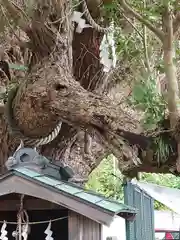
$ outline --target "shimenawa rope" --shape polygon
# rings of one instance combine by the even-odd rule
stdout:
[[[55,139],[58,135],[61,129],[62,123],[61,121],[60,121],[52,132],[47,136],[39,138],[33,138],[25,136],[18,127],[15,118],[14,120],[13,107],[13,101],[16,96],[19,86],[17,86],[15,87],[9,91],[8,96],[7,102],[5,107],[5,111],[7,119],[8,124],[10,129],[10,132],[15,136],[19,138],[25,145],[29,146],[33,146],[37,147],[49,143]]]

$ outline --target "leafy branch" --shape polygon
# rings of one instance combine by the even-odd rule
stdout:
[[[174,13],[176,12],[176,8],[173,9],[172,1],[164,1],[162,7],[162,31],[160,28],[156,28],[149,20],[145,19],[145,17],[141,15],[135,10],[124,0],[119,0],[121,7],[127,12],[131,14],[134,18],[140,22],[146,27],[152,31],[161,41],[164,55],[165,75],[167,80],[168,90],[168,100],[167,98],[170,121],[170,126],[174,131],[174,136],[177,141],[178,147],[177,171],[180,172],[180,138],[178,129],[180,128],[180,120],[179,122],[180,115],[180,111],[179,102],[180,104],[178,81],[177,77],[176,68],[174,64],[174,42],[175,36],[180,26],[179,21],[180,17],[180,13],[177,13],[173,21]],[[179,2],[176,3],[179,4]]]
[[[130,103],[144,112],[144,116],[142,120],[142,123],[146,130],[147,129],[154,129],[158,127],[158,123],[162,121],[164,119],[166,107],[166,103],[161,95],[158,94],[156,87],[155,79],[151,76],[147,77],[149,78],[141,78],[138,83],[135,84],[133,88],[131,97],[130,99]]]
[[[125,0],[119,0],[121,6],[124,10],[128,12],[140,22],[146,26],[161,40],[163,40],[164,36],[163,32],[159,29],[155,27],[154,26],[149,20],[145,19],[146,18],[142,16],[136,11],[128,4],[127,4]]]

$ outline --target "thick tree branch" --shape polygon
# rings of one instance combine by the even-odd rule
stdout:
[[[148,28],[162,41],[163,41],[164,36],[163,32],[159,29],[155,27],[154,27],[153,23],[152,23],[143,17],[137,12],[127,4],[125,0],[119,0],[120,4],[120,5],[124,10],[128,12],[133,16],[140,22],[146,26]]]
[[[134,122],[131,116],[125,112],[122,108],[113,104],[109,98],[91,93],[82,88],[79,83],[75,81],[69,73],[60,67],[58,62],[51,61],[50,59],[46,59],[40,69],[35,74],[32,72],[27,79],[28,85],[25,91],[21,96],[21,106],[18,107],[20,110],[15,112],[16,116],[20,115],[17,119],[21,119],[21,123],[25,129],[35,132],[36,126],[39,126],[38,122],[42,122],[42,119],[38,119],[32,122],[30,127],[26,125],[22,118],[23,110],[29,108],[29,110],[35,114],[42,105],[44,113],[50,111],[52,114],[52,119],[57,119],[57,116],[65,122],[71,125],[80,126],[83,128],[95,127],[102,130],[105,128],[106,131],[115,131],[120,128],[125,130],[136,129],[138,122]],[[26,118],[27,122],[32,120],[27,116]],[[43,69],[48,69],[47,73],[44,73]],[[125,123],[129,123],[126,129]],[[28,98],[30,102],[25,102]],[[30,83],[34,81],[34,85]]]
[[[168,7],[164,7],[163,19],[163,23],[165,36],[163,43],[164,59],[165,69],[168,85],[168,108],[170,115],[171,128],[172,128],[176,125],[179,114],[178,103],[180,99],[179,98],[179,90],[177,78],[176,69],[173,61],[174,55],[174,48],[173,43],[174,39],[173,32],[173,25],[172,14],[171,10],[168,9]]]

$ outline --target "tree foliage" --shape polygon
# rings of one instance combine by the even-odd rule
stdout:
[[[100,193],[109,198],[109,197],[114,199],[121,200],[123,199],[123,190],[122,186],[123,180],[123,176],[120,172],[117,167],[117,160],[113,157],[115,156],[110,155],[102,161],[98,167],[90,174],[88,182],[86,185],[87,190],[88,189],[92,189]]]
[[[89,179],[86,185],[86,189],[90,189],[102,194],[107,197],[110,198],[118,200],[123,200],[124,196],[123,191],[123,175],[122,175],[117,167],[117,161],[114,156],[110,155],[102,161],[98,167],[90,174]],[[171,174],[164,174],[146,173],[142,173],[140,177],[140,181],[151,183],[152,183],[163,186],[173,188],[180,189],[180,179],[177,177]],[[159,210],[163,210],[167,209],[167,207],[157,201],[155,201],[155,209]]]

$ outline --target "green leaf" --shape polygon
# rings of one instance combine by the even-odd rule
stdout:
[[[140,85],[136,85],[133,90],[133,92],[135,100],[140,102],[144,100],[146,92],[147,91],[143,88],[144,87]]]
[[[13,64],[9,64],[9,67],[12,69],[24,71],[27,71],[28,68],[26,66],[22,65]]]

